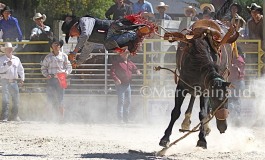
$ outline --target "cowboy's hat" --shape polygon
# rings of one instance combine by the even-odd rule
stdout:
[[[188,6],[184,8],[184,12],[185,16],[191,16],[187,14],[189,13],[187,12],[191,12],[193,15],[194,17],[197,13],[196,9],[192,6]]]
[[[70,37],[70,31],[73,25],[74,25],[78,22],[78,18],[74,17],[70,22],[63,21],[65,22],[63,23],[61,29],[66,36],[65,37],[65,41],[67,44]]]
[[[249,6],[247,6],[247,8],[249,11],[250,12],[253,10],[259,11],[262,15],[263,14],[263,10],[261,6],[260,6],[255,3],[251,3],[251,5]]]
[[[45,14],[37,13],[36,13],[32,19],[33,19],[34,22],[35,20],[41,18],[42,21],[44,22],[46,19],[46,15]]]
[[[215,7],[211,4],[207,3],[203,3],[205,4],[200,5],[200,8],[203,12],[205,9],[205,7],[208,7],[210,11],[211,12],[215,12]]]
[[[232,10],[230,9],[234,6],[237,7],[238,11],[238,14],[240,14],[242,10],[241,4],[240,6],[238,3],[232,3],[229,8],[230,12]]]
[[[14,50],[16,48],[11,45],[13,44],[9,42],[5,42],[5,46],[3,47],[1,47],[1,51],[4,52],[5,52],[5,49],[10,48],[12,48],[13,52]]]
[[[159,5],[156,6],[157,11],[159,7],[165,7],[163,8],[168,9],[168,4],[167,6],[164,2],[160,2]]]
[[[8,11],[12,13],[13,10],[12,9],[11,10],[9,6],[5,6],[1,11],[1,15],[3,15],[4,11]]]

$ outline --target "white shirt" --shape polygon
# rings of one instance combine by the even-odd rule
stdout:
[[[18,74],[23,82],[25,78],[24,69],[19,58],[13,55],[11,61],[12,61],[12,65],[10,66],[6,63],[11,60],[5,55],[4,55],[0,57],[0,75],[1,79],[18,79]]]
[[[50,27],[45,25],[43,29],[41,29],[37,24],[32,30],[31,32],[30,39],[35,36],[38,36],[43,33],[43,31],[49,32],[50,30],[51,32],[51,28]]]

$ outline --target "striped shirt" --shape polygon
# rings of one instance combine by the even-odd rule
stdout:
[[[52,52],[47,55],[44,59],[41,65],[41,71],[44,77],[47,77],[49,75],[54,75],[58,73],[65,72],[68,76],[72,71],[72,67],[70,61],[68,60],[68,56],[64,53],[60,51],[58,55],[56,57]]]
[[[0,57],[0,75],[1,79],[8,79],[12,80],[14,79],[18,79],[18,76],[20,76],[20,78],[23,82],[25,78],[24,69],[19,58],[13,55],[12,54],[12,59],[9,58],[5,55],[4,55]],[[10,61],[10,60],[12,61],[12,65],[10,66],[6,63]]]

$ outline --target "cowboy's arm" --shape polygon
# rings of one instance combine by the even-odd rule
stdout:
[[[17,19],[14,18],[14,21],[17,29],[18,39],[20,41],[22,41],[22,33]]]
[[[131,62],[132,66],[132,69],[133,73],[138,74],[136,75],[141,75],[141,72],[140,71],[133,62]]]
[[[24,69],[20,60],[19,59],[18,72],[19,77],[20,75],[21,81],[24,81],[25,80],[25,76]]]
[[[89,39],[89,37],[91,34],[95,24],[95,19],[90,17],[82,17],[79,22],[79,28],[80,26],[81,31],[77,45],[75,47],[74,52],[76,52],[76,53],[83,47],[85,42]]]

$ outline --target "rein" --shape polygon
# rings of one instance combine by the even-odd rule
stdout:
[[[177,77],[181,80],[179,81],[181,81],[185,84],[190,88],[193,90],[195,90],[195,88],[186,82],[181,78],[180,77],[176,72],[177,68],[176,69],[175,71],[174,71],[170,69],[165,67],[158,66],[153,68],[155,69],[153,70],[158,71],[163,70],[167,70],[171,72]]]

